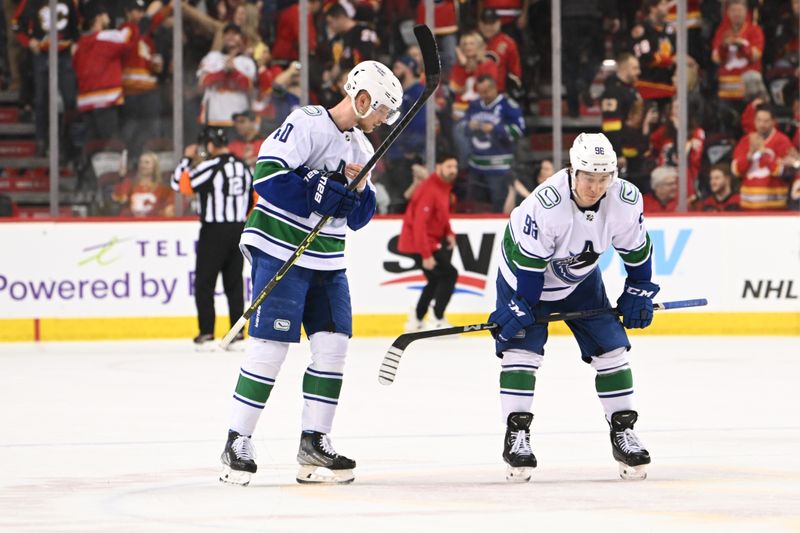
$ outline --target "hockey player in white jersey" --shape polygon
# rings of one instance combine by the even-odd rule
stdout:
[[[334,107],[308,106],[297,109],[261,145],[254,175],[254,186],[260,197],[243,230],[240,247],[252,266],[253,294],[258,294],[324,215],[333,217],[251,317],[246,351],[233,396],[233,412],[222,460],[221,481],[246,485],[257,468],[251,437],[291,343],[299,343],[301,323],[309,337],[312,359],[301,384],[304,400],[298,460],[300,467],[296,480],[301,483],[329,482],[346,483],[353,481],[356,462],[335,452],[329,436],[341,389],[348,340],[352,333],[352,315],[344,255],[346,228],[357,230],[366,225],[374,214],[376,203],[374,187],[368,178],[361,181],[355,192],[345,188],[375,153],[365,134],[382,124],[396,122],[403,95],[402,86],[389,68],[375,61],[364,61],[351,69],[345,87],[347,96]]]
[[[660,287],[651,281],[651,241],[644,225],[641,194],[634,185],[617,177],[617,156],[604,134],[582,134],[577,137],[570,151],[570,168],[563,169],[538,186],[528,198],[511,213],[503,241],[497,284],[497,307],[488,320],[499,325],[495,333],[497,355],[501,358],[500,389],[503,420],[507,424],[503,457],[508,464],[507,480],[528,481],[537,462],[530,444],[531,409],[537,373],[542,363],[548,325],[535,323],[536,317],[554,313],[609,307],[597,260],[612,245],[623,259],[627,273],[624,291],[617,301],[623,320],[610,313],[566,322],[578,342],[582,359],[596,370],[595,387],[609,425],[613,456],[620,466],[622,479],[645,479],[650,456],[633,430],[638,414],[633,409],[633,382],[627,352],[631,348],[624,328],[645,328],[651,324],[653,313],[653,299]]]

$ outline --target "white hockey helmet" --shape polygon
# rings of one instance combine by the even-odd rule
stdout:
[[[604,134],[600,133],[581,133],[575,140],[569,152],[570,157],[570,161],[573,171],[583,171],[597,173],[611,173],[613,178],[617,178],[617,156],[610,142]]]
[[[345,86],[345,91],[351,98],[351,103],[356,114],[360,118],[365,118],[374,110],[379,110],[387,116],[386,123],[391,125],[398,119],[403,97],[403,87],[391,70],[379,62],[370,60],[359,62],[349,73]],[[370,109],[365,114],[360,114],[356,107],[355,101],[358,94],[362,90],[366,91],[371,99]]]

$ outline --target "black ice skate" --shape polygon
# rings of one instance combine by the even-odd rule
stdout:
[[[255,450],[250,437],[238,434],[238,433],[229,429],[228,438],[224,450],[221,456],[221,461],[223,464],[223,470],[220,476],[220,482],[235,484],[246,486],[249,484],[251,475],[257,471],[257,466],[255,462]]]
[[[646,466],[651,460],[648,452],[633,430],[634,425],[638,417],[638,412],[631,410],[615,412],[611,417],[610,427],[611,425],[610,437],[612,445],[613,457],[619,464],[620,478],[627,480],[642,480],[647,477]]]
[[[352,482],[354,478],[353,470],[356,466],[356,462],[336,453],[327,434],[305,430],[302,434],[297,456],[297,461],[301,465],[296,478],[299,483],[337,483],[344,484]],[[330,471],[330,476],[318,471],[319,467]]]
[[[516,482],[526,482],[530,480],[533,469],[538,465],[530,445],[530,427],[534,414],[527,412],[514,412],[508,415],[504,445],[503,458],[508,465],[506,480]]]
[[[214,351],[216,347],[213,334],[203,334],[201,333],[192,340],[195,346],[195,351],[202,352],[209,352]]]

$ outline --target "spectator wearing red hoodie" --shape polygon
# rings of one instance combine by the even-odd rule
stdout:
[[[419,258],[427,284],[423,289],[415,309],[406,325],[407,331],[422,330],[425,326],[423,320],[432,301],[435,301],[433,312],[435,316],[429,318],[433,328],[447,327],[448,323],[444,318],[444,314],[454,290],[458,273],[451,263],[452,254],[455,246],[455,236],[450,224],[450,200],[453,182],[458,174],[458,161],[452,153],[441,152],[437,156],[435,170],[415,191],[406,210],[397,249],[402,253],[414,254]]]

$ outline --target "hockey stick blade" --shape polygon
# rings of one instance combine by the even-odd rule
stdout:
[[[396,125],[349,185],[348,190],[355,190],[359,184],[368,174],[422,108],[439,85],[441,70],[437,46],[432,32],[426,25],[418,25],[413,30],[418,41],[426,71],[426,80],[424,90],[418,99]],[[286,260],[273,277],[254,299],[240,319],[235,323],[220,342],[220,347],[226,351],[235,337],[274,288],[316,238],[332,216],[323,216],[316,225],[304,238],[294,251],[290,258]]]
[[[405,350],[409,344],[420,339],[431,338],[481,331],[489,331],[497,328],[497,324],[491,323],[476,324],[401,334],[392,344],[379,367],[378,378],[379,383],[387,386],[393,383],[398,369],[400,360]],[[587,318],[608,313],[612,313],[621,316],[619,310],[615,308],[602,308],[562,313],[554,313],[547,316],[537,318],[536,322],[542,324],[551,322]],[[706,299],[693,299],[659,303],[653,303],[654,310],[664,310],[704,306],[708,303]]]

